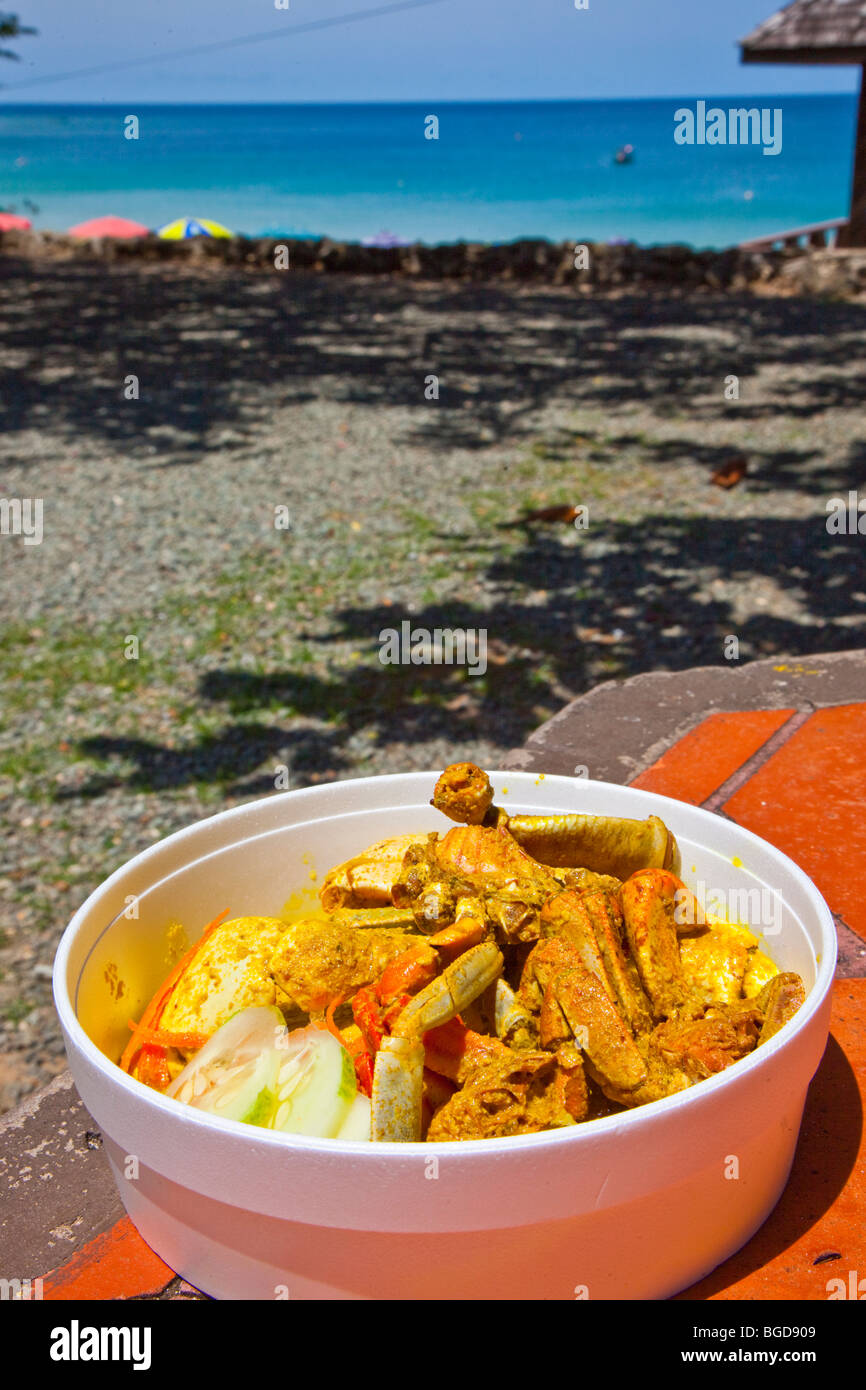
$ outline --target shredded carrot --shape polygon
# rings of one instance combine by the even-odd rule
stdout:
[[[210,1035],[191,1031],[187,1032],[174,1033],[158,1029],[147,1028],[142,1023],[136,1024],[133,1020],[129,1020],[129,1027],[136,1033],[142,1044],[153,1044],[164,1048],[201,1049],[209,1040]]]
[[[159,1091],[164,1091],[170,1083],[170,1074],[165,1050],[161,1047],[145,1044],[141,1050],[138,1072],[138,1079],[150,1087]]]
[[[342,1046],[345,1046],[345,1042],[341,1032],[335,1021],[334,1015],[336,1010],[345,1000],[345,995],[341,994],[333,998],[325,1012],[325,1027],[335,1036]]]
[[[176,985],[194,959],[201,950],[205,942],[228,915],[229,910],[225,909],[207,926],[196,944],[183,956],[157,990],[144,1012],[138,1024],[133,1024],[133,1036],[122,1054],[119,1064],[124,1071],[131,1072],[143,1045],[139,1035],[139,1029],[152,1029],[157,1027],[163,1011]]]

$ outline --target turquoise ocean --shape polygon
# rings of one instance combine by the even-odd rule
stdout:
[[[61,231],[82,220],[112,212],[156,227],[178,216],[213,218],[244,234],[324,235],[354,241],[386,230],[403,239],[435,243],[461,240],[508,241],[527,236],[571,241],[628,239],[647,244],[672,241],[716,247],[803,224],[847,215],[856,108],[853,95],[705,98],[709,106],[782,109],[782,152],[765,156],[760,145],[678,145],[674,139],[676,109],[697,104],[693,98],[595,101],[333,105],[98,105],[0,105],[0,206],[31,216],[35,226]],[[626,143],[635,147],[632,163],[618,164],[613,156]],[[425,117],[438,116],[439,139],[425,139]],[[126,117],[137,116],[139,139],[124,138]]]

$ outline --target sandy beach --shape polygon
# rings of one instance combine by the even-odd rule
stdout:
[[[827,501],[866,486],[864,423],[866,304],[730,293],[687,296],[631,291],[579,297],[569,286],[435,283],[384,276],[247,274],[236,270],[2,257],[0,495],[44,500],[42,544],[4,534],[0,578],[3,717],[0,732],[0,1108],[6,1109],[65,1065],[50,995],[50,962],[65,921],[97,883],[131,855],[196,818],[275,789],[361,774],[435,767],[462,756],[491,765],[572,697],[607,677],[725,662],[725,639],[737,637],[740,661],[779,653],[780,659],[864,645],[866,577],[862,536],[827,533]],[[414,627],[485,630],[488,670],[477,677],[456,666],[381,664],[380,633],[409,619]],[[588,507],[588,525],[519,521],[524,512],[561,504]],[[729,491],[711,484],[711,475],[744,459],[746,476]],[[739,377],[739,400],[724,398],[729,376]]]

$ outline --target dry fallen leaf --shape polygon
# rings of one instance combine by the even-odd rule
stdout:
[[[496,665],[505,665],[510,659],[509,649],[501,642],[496,639],[493,639],[487,643],[487,662]]]
[[[710,481],[717,486],[728,489],[738,484],[747,473],[748,461],[744,455],[735,455],[725,461],[717,472],[713,474]]]
[[[624,630],[617,628],[611,633],[606,633],[597,628],[577,627],[576,634],[579,640],[585,642],[592,642],[603,645],[613,645],[622,641],[625,636]]]
[[[527,511],[522,514],[519,519],[501,524],[501,529],[520,527],[532,522],[553,523],[559,522],[572,525],[578,515],[580,508],[569,504],[563,504]]]

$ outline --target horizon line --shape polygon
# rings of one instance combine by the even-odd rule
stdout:
[[[351,107],[422,106],[435,102],[440,106],[471,105],[512,105],[517,104],[550,105],[609,102],[678,101],[718,100],[783,99],[794,97],[857,97],[857,91],[821,90],[816,91],[715,93],[668,93],[632,96],[500,97],[450,98],[391,98],[375,100],[346,100],[342,99],[320,100],[220,100],[204,98],[200,100],[140,100],[134,97],[125,102],[117,99],[103,100],[72,99],[65,101],[46,101],[22,100],[7,103],[3,99],[3,89],[0,85],[0,111],[16,106],[49,107],[81,106],[94,108],[113,106],[124,109],[134,102],[139,106],[283,107],[287,106],[310,107],[344,106]]]

